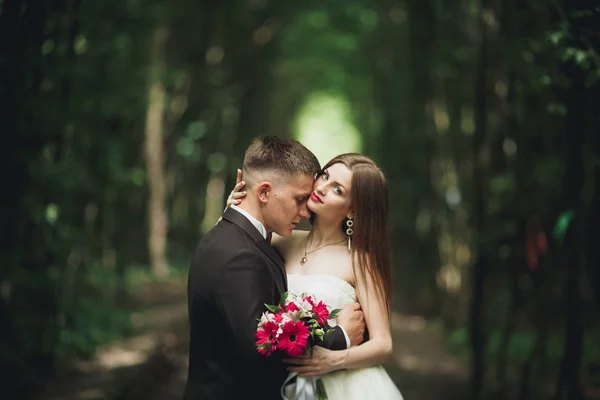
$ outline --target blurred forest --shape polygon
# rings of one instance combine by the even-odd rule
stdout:
[[[0,399],[25,398],[72,369],[75,361],[92,357],[97,348],[133,334],[140,306],[134,296],[142,284],[185,280],[190,255],[201,236],[219,217],[248,143],[261,134],[290,135],[302,141],[324,161],[343,151],[360,151],[374,158],[386,173],[390,186],[396,312],[422,316],[442,329],[446,349],[465,361],[470,371],[464,398],[474,399],[600,399],[600,191],[600,3],[596,0],[368,0],[286,2],[269,0],[0,0],[0,126],[6,139],[0,149],[2,164],[0,303]]]

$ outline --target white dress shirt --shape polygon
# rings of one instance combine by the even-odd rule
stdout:
[[[256,228],[266,240],[267,236],[267,231],[263,224],[245,210],[235,205],[232,205],[229,207],[235,210],[247,218]]]
[[[241,208],[234,205],[229,206],[247,218],[252,224],[260,233],[266,239],[268,233],[264,225],[249,213]],[[345,338],[347,346],[347,348],[351,347],[351,342],[344,328],[340,326]]]

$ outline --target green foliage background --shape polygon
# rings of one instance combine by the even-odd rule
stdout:
[[[390,184],[396,311],[422,314],[444,324],[451,348],[472,362],[472,398],[495,392],[502,398],[508,387],[520,387],[525,398],[535,398],[546,382],[556,382],[556,394],[581,399],[583,388],[599,384],[593,372],[600,362],[597,338],[600,297],[599,253],[596,248],[600,218],[600,82],[600,9],[594,1],[574,0],[568,2],[475,0],[457,2],[360,0],[342,2],[241,0],[220,3],[204,0],[53,0],[2,0],[0,15],[0,125],[4,134],[2,180],[0,290],[0,381],[21,394],[66,367],[74,358],[90,356],[98,345],[131,333],[132,292],[142,276],[152,277],[148,247],[148,173],[144,147],[150,85],[160,80],[165,92],[163,136],[166,218],[168,225],[166,256],[175,274],[184,274],[191,251],[222,206],[246,147],[258,134],[298,136],[324,160],[340,151],[359,150],[377,160]],[[166,32],[166,46],[155,55],[152,42],[159,30]]]

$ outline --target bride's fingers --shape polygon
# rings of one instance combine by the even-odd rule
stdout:
[[[237,186],[237,184],[241,183],[242,179],[242,171],[241,169],[237,169],[236,184],[236,188]]]
[[[244,191],[242,192],[236,192],[232,193],[232,198],[237,199],[238,199],[242,198],[246,196],[246,192]]]
[[[245,185],[245,181],[240,181],[242,182],[237,182],[235,186],[232,191],[232,193],[235,192],[240,192],[241,190]]]

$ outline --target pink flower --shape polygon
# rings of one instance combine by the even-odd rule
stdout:
[[[291,356],[297,357],[302,354],[308,345],[309,329],[303,322],[299,321],[295,323],[292,321],[287,321],[284,325],[281,333],[278,338],[278,348]]]
[[[293,302],[289,302],[285,307],[285,311],[288,312],[298,311],[299,309],[297,305]]]
[[[314,307],[314,305],[315,305],[313,300],[311,296],[310,295],[306,295],[308,296],[305,296],[303,300],[305,300]]]
[[[269,355],[275,350],[276,346],[276,335],[279,328],[278,324],[269,320],[268,322],[263,323],[261,327],[257,330],[256,334],[256,338],[258,339],[256,343],[258,352],[263,355]]]
[[[283,318],[283,312],[280,311],[280,312],[275,315],[273,319],[275,322],[280,323],[282,322]]]
[[[313,306],[313,311],[316,315],[317,322],[322,326],[324,326],[325,322],[330,319],[329,311],[328,311],[326,306],[321,300],[318,304],[314,305]]]

